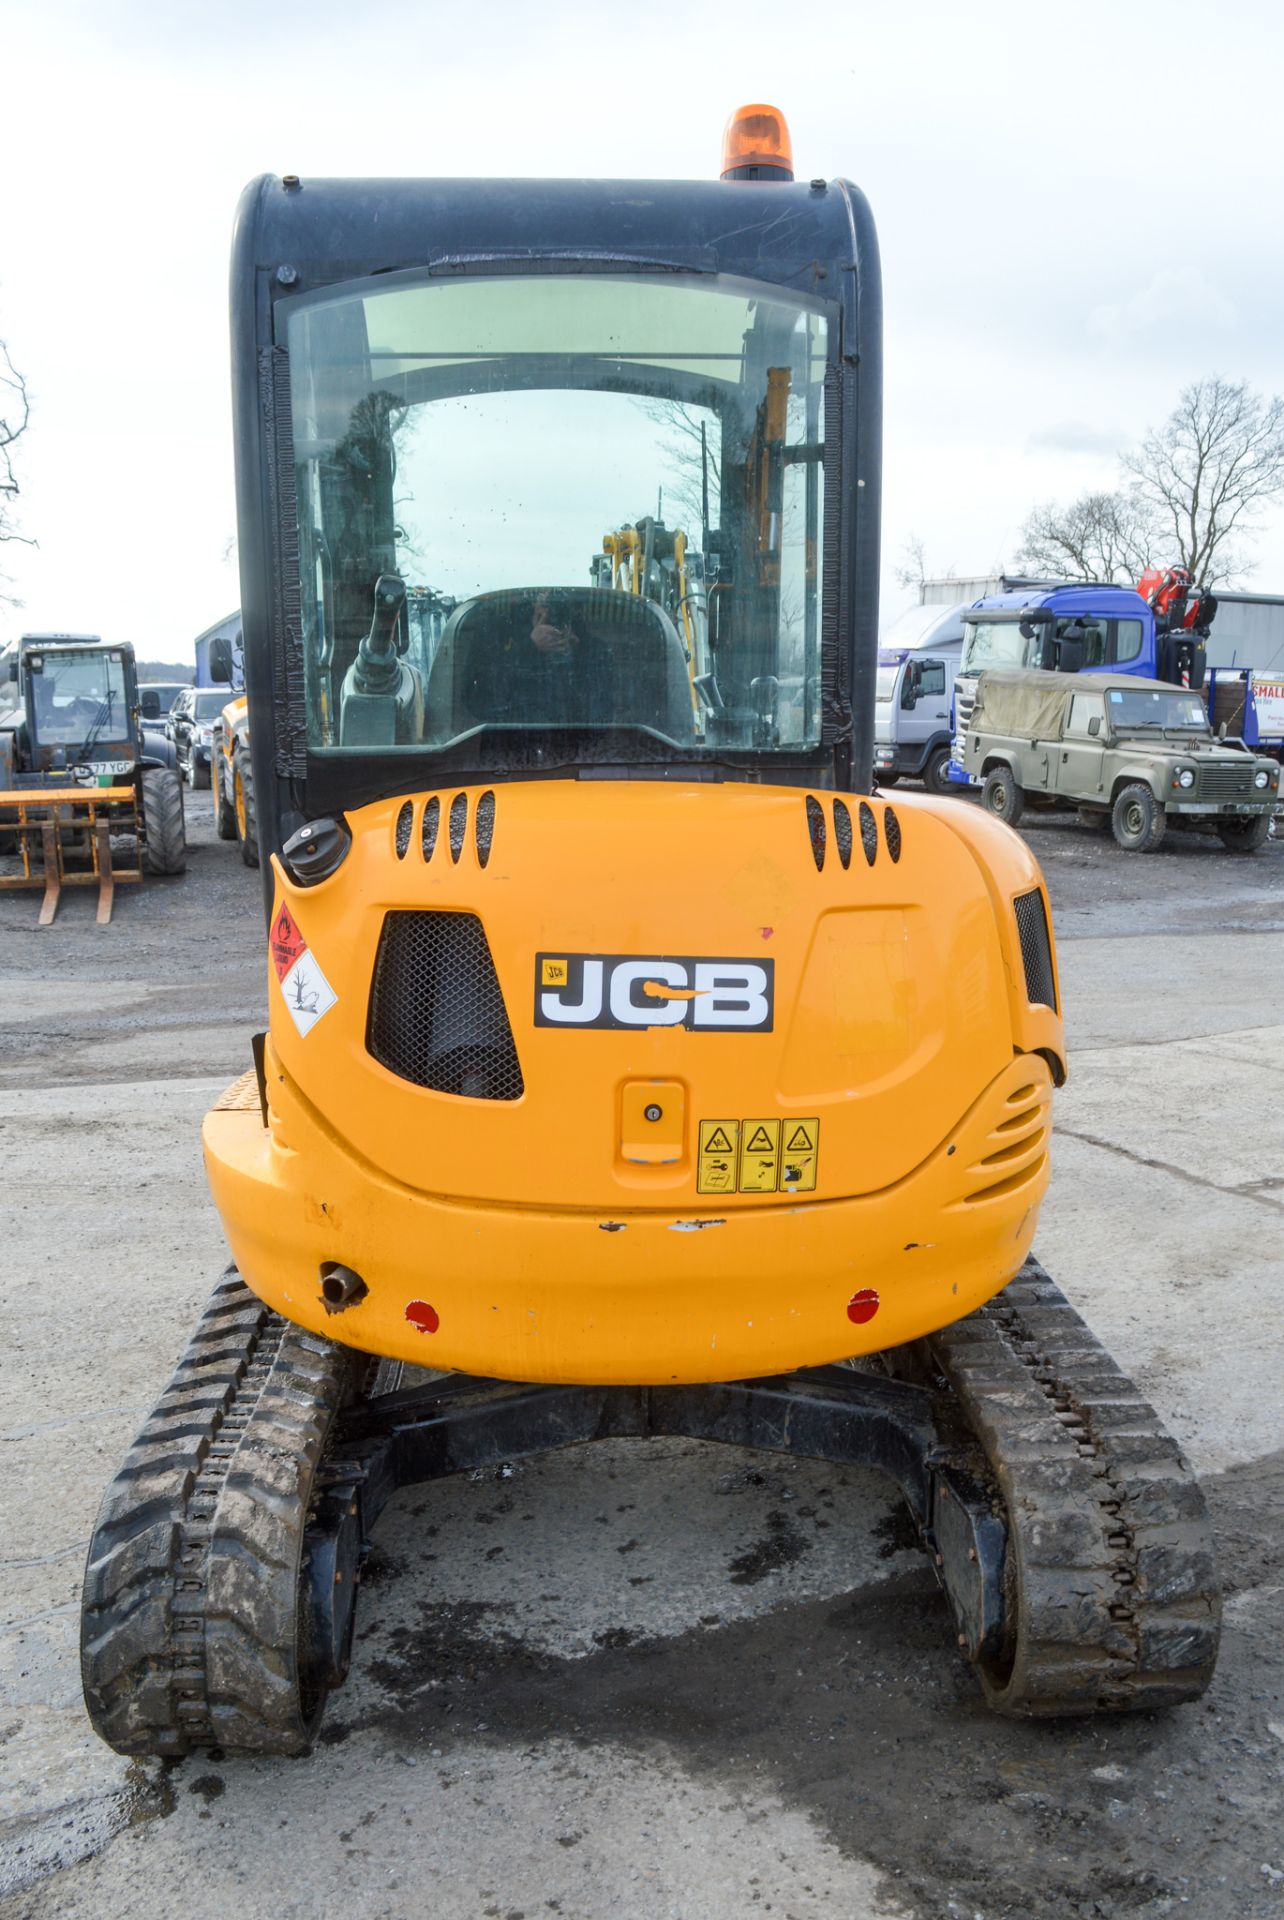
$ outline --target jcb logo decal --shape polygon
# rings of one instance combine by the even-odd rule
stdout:
[[[599,1029],[624,1029],[682,1025],[700,1031],[767,1032],[773,1027],[774,961],[766,960],[717,959],[562,953],[536,955],[534,1017],[536,1026]]]

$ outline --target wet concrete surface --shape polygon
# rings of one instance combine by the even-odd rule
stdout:
[[[1177,836],[1144,859],[1058,819],[1029,832],[1055,903],[1073,1076],[1058,1100],[1056,1170],[1039,1237],[1040,1256],[1164,1415],[1205,1477],[1221,1545],[1228,1608],[1222,1660],[1206,1701],[1168,1714],[1032,1726],[992,1718],[955,1651],[945,1607],[885,1485],[872,1476],[681,1442],[617,1442],[402,1493],[383,1516],[360,1617],[358,1663],[309,1762],[127,1764],[96,1742],[80,1706],[75,1626],[83,1549],[102,1488],[171,1366],[225,1254],[199,1166],[199,1115],[244,1064],[266,1000],[258,880],[213,833],[207,795],[194,798],[190,873],[119,897],[113,926],[95,929],[89,898],[67,897],[53,930],[35,931],[36,897],[0,896],[0,1148],[9,1279],[0,1306],[8,1385],[0,1434],[0,1914],[19,1916],[309,1914],[724,1920],[722,1916],[1201,1916],[1256,1920],[1284,1913],[1284,1424],[1279,1383],[1284,1180],[1277,1098],[1283,1056],[1284,844],[1243,859]]]

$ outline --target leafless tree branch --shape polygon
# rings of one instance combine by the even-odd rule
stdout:
[[[1153,560],[1160,540],[1157,514],[1134,488],[1125,491],[1087,493],[1065,507],[1049,502],[1034,509],[1025,523],[1017,564],[1033,573],[1074,580],[1132,584]]]
[[[1124,455],[1122,464],[1139,499],[1160,518],[1176,547],[1163,559],[1182,563],[1202,585],[1227,584],[1247,570],[1248,562],[1235,537],[1252,533],[1263,509],[1284,492],[1284,397],[1264,398],[1244,383],[1213,376],[1187,386],[1164,426],[1148,434],[1139,447]]]
[[[25,378],[14,366],[7,343],[0,339],[0,543],[12,542],[35,547],[37,541],[19,532],[15,521],[13,504],[20,492],[14,460],[13,448],[28,428],[30,421],[30,397]],[[6,590],[7,575],[0,571],[0,604],[19,605],[12,593]]]
[[[921,591],[927,576],[927,566],[924,540],[911,531],[903,542],[900,560],[894,570],[894,578],[900,587]]]

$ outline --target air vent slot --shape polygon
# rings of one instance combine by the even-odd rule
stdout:
[[[481,795],[477,803],[474,819],[475,844],[480,867],[485,868],[489,860],[493,837],[496,804],[494,792],[488,790]]]
[[[1044,1005],[1057,1012],[1057,1004],[1047,916],[1041,891],[1036,889],[1014,898],[1014,908],[1024,967],[1028,1000],[1035,1005]]]
[[[448,835],[451,858],[457,864],[463,850],[467,816],[467,799],[465,794],[459,793],[454,798],[450,806]]]
[[[421,830],[421,847],[422,857],[426,863],[432,859],[438,835],[440,818],[440,799],[435,795],[429,798],[424,809]]]
[[[859,818],[862,847],[868,864],[872,867],[877,857],[878,843],[877,825],[872,808],[866,802],[861,802],[859,809]]]
[[[404,911],[386,914],[375,963],[367,1035],[367,1049],[382,1066],[402,1079],[439,1093],[496,1101],[514,1101],[524,1094],[523,1078],[493,960],[481,921],[472,914]]]
[[[834,826],[835,840],[840,862],[844,870],[850,867],[853,845],[853,830],[850,812],[845,803],[840,799],[834,799]]]
[[[887,806],[884,810],[884,834],[889,854],[894,864],[899,861],[902,846],[901,831],[898,817],[891,807]]]
[[[827,831],[824,811],[819,801],[813,795],[806,798],[806,809],[808,829],[813,858],[818,871],[823,869],[826,850]]]
[[[412,833],[414,809],[412,802],[408,801],[401,807],[397,816],[395,831],[395,851],[398,859],[404,859],[408,850]]]

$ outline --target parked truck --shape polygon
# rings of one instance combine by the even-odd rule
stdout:
[[[950,607],[915,605],[897,618],[880,636],[875,696],[874,774],[884,788],[904,777],[921,779],[931,793],[949,792],[948,768],[951,756],[951,721],[953,688],[963,640],[963,616],[970,610],[967,602]]]
[[[965,616],[963,641],[954,695],[953,749],[948,778],[960,784],[973,783],[965,764],[964,744],[975,701],[978,676],[986,670],[1036,669],[1140,676],[1199,690],[1203,685],[1206,663],[1206,633],[1200,629],[1168,625],[1138,591],[1099,583],[1066,583],[1058,586],[1025,589],[981,599]]]
[[[1214,730],[1231,738],[1243,739],[1245,746],[1284,760],[1284,667],[1268,671],[1238,667],[1221,667],[1210,670],[1206,692],[1209,717]]]

